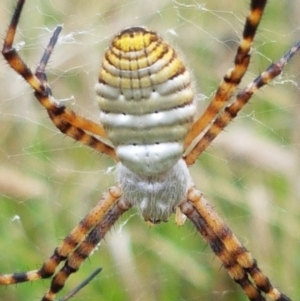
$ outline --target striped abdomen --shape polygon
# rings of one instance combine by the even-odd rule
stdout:
[[[183,152],[183,141],[191,125],[196,109],[190,75],[183,63],[174,50],[155,33],[142,27],[134,27],[123,31],[113,39],[112,43],[104,56],[99,76],[99,81],[96,86],[97,100],[101,111],[100,118],[110,140],[115,147],[116,153],[122,164],[135,173],[148,176],[159,174],[166,171],[176,164]]]

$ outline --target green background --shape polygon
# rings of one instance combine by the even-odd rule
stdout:
[[[263,270],[280,289],[296,300],[300,293],[300,230],[300,166],[299,162],[300,144],[300,108],[299,73],[300,53],[287,67],[281,77],[258,93],[230,126],[216,140],[191,169],[195,183],[254,256]],[[32,68],[36,66],[56,24],[64,24],[64,29],[48,68],[48,76],[56,98],[62,100],[76,112],[96,121],[98,114],[94,99],[94,87],[101,58],[112,37],[121,30],[132,25],[144,25],[157,31],[183,53],[194,75],[197,91],[207,96],[203,106],[209,101],[223,75],[232,65],[235,50],[241,35],[244,19],[248,11],[248,1],[168,1],[148,0],[126,1],[95,1],[27,0],[19,27],[16,44],[25,60]],[[37,269],[60,242],[114,182],[114,174],[110,170],[115,164],[106,157],[65,137],[52,125],[45,111],[34,98],[28,85],[8,67],[0,57],[0,273]],[[160,300],[186,301],[203,300],[246,300],[242,291],[230,278],[210,249],[202,240],[188,221],[184,227],[177,227],[172,216],[169,223],[149,228],[133,209],[119,220],[99,248],[68,281],[61,297],[81,282],[97,267],[103,267],[103,272],[71,300],[104,300],[144,301]],[[241,87],[251,81],[273,61],[277,60],[300,36],[299,23],[300,6],[297,0],[282,1],[276,0],[269,2],[253,48],[251,65]],[[49,287],[49,279],[35,282],[0,288],[0,299],[7,301],[38,301]],[[12,0],[2,0],[0,4],[0,36],[4,37],[14,5]]]

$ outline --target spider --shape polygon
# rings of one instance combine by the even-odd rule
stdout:
[[[175,213],[177,223],[182,224],[185,216],[190,220],[221,262],[234,281],[239,285],[250,300],[289,300],[291,299],[274,287],[267,276],[263,273],[250,253],[240,242],[227,225],[209,204],[205,197],[195,186],[188,169],[226,126],[231,122],[256,91],[280,74],[283,68],[300,47],[300,40],[276,63],[271,64],[265,71],[238,93],[234,101],[228,102],[244,75],[249,65],[251,46],[267,1],[252,0],[244,28],[243,35],[238,47],[233,68],[228,70],[209,105],[198,119],[191,75],[174,49],[154,32],[144,27],[134,27],[125,29],[115,36],[103,58],[96,89],[101,124],[97,124],[78,115],[55,99],[47,80],[45,69],[61,30],[59,25],[55,30],[35,72],[31,71],[13,47],[16,29],[25,0],[19,0],[6,35],[2,52],[10,67],[23,77],[33,89],[36,98],[46,109],[55,126],[64,134],[114,159],[117,163],[117,183],[108,190],[101,199],[66,237],[40,269],[27,272],[0,275],[0,284],[5,285],[52,277],[51,287],[41,301],[51,301],[62,288],[70,275],[76,271],[122,214],[133,206],[137,207],[144,220],[152,224],[167,222],[171,214]],[[56,272],[58,265],[63,262],[63,267]]]

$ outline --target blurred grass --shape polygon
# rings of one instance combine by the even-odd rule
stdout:
[[[299,153],[300,137],[299,70],[300,54],[289,65],[281,77],[258,93],[236,119],[198,161],[191,171],[195,182],[255,257],[272,282],[295,300],[300,293],[299,228],[300,224]],[[114,181],[114,174],[107,169],[114,163],[106,157],[63,137],[50,122],[45,112],[36,101],[26,83],[10,70],[1,57],[0,62],[0,120],[1,124],[0,163],[0,273],[35,269],[51,254],[54,248],[77,223]],[[88,1],[79,0],[75,2],[28,0],[24,9],[16,42],[26,62],[34,68],[38,62],[54,27],[58,24],[64,24],[64,28],[48,69],[49,78],[56,99],[69,99],[67,103],[74,111],[97,121],[97,109],[94,103],[94,86],[101,57],[112,36],[122,29],[134,25],[143,25],[158,31],[181,50],[194,74],[198,91],[210,97],[224,73],[230,67],[248,7],[246,2],[232,1],[228,2],[212,1],[208,4],[192,1]],[[118,223],[95,253],[69,281],[61,296],[82,281],[98,266],[104,267],[102,273],[72,300],[245,300],[244,294],[231,280],[211,251],[203,242],[189,223],[179,229],[172,217],[169,223],[149,228],[133,210]],[[250,82],[273,61],[279,58],[299,37],[299,2],[292,0],[287,2],[271,1],[268,6],[255,42],[251,66],[243,84]],[[38,300],[48,288],[49,280],[0,289],[0,299],[8,301]],[[13,0],[2,0],[0,4],[0,32],[3,37],[13,11]]]

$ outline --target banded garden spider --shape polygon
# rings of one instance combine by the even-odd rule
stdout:
[[[268,293],[269,297],[274,300],[288,300],[288,298],[281,294],[275,289],[273,289],[267,285],[261,285],[257,283],[253,285],[245,279],[245,273],[254,273],[254,278],[256,279],[257,272],[256,267],[252,269],[248,267],[244,272],[240,268],[241,262],[237,263],[230,253],[231,251],[224,249],[224,246],[220,240],[222,236],[225,240],[224,233],[228,232],[223,230],[227,227],[223,224],[219,225],[221,224],[214,225],[214,221],[212,219],[210,224],[208,216],[204,217],[203,221],[198,214],[193,211],[195,215],[195,220],[193,221],[201,227],[202,231],[209,231],[205,234],[204,232],[201,234],[207,237],[209,243],[214,247],[218,246],[217,247],[223,250],[218,254],[221,260],[226,268],[226,264],[224,264],[224,260],[230,260],[232,270],[236,273],[240,275],[236,277],[242,277],[242,279],[235,279],[244,289],[250,300],[265,300],[261,293]],[[20,282],[27,279],[24,278],[28,277],[28,274],[16,274],[12,276],[1,276],[0,281],[4,284],[8,284],[16,282]],[[122,34],[132,35],[133,33],[134,37],[134,41],[139,33],[144,37],[151,37],[150,41],[158,39],[154,33],[144,31],[146,29],[136,28]],[[144,217],[151,220],[153,222],[157,222],[158,220],[162,220],[167,219],[169,214],[164,215],[164,214],[157,218],[157,216],[152,214],[148,212],[144,213]],[[252,11],[252,16],[256,17],[263,8],[265,1],[252,1],[252,5],[258,5],[258,11]],[[189,214],[189,208],[192,206],[190,202],[184,202],[186,203],[180,204],[181,210],[187,214],[189,218],[193,220],[193,216]],[[234,250],[233,253],[238,250],[237,254],[244,249],[236,245],[232,245],[232,241],[230,238],[227,248],[233,247]],[[114,157],[112,149],[102,148],[103,145],[98,143],[99,147],[100,147],[102,152],[107,153]],[[43,70],[38,70],[42,72],[39,74],[41,82],[43,82],[44,88],[48,89],[47,85],[44,78]],[[103,135],[101,128],[94,124],[96,130],[101,130],[99,131],[92,130],[92,132],[96,134]],[[55,297],[50,292],[44,300],[51,300]],[[242,257],[245,256],[248,258],[248,264],[252,262],[249,254],[242,252],[245,255],[241,255]],[[6,58],[8,62],[13,64],[12,59],[8,57],[10,56],[9,51],[7,55],[6,53]],[[50,55],[55,42],[54,41],[47,53],[46,51],[46,55]],[[19,1],[19,5],[17,11],[21,12],[21,8],[22,1]],[[15,29],[17,24],[16,19],[11,28],[11,29]],[[182,67],[178,69],[179,70],[184,70],[179,62],[177,64]],[[255,31],[251,33],[251,30],[250,30],[251,36],[254,36]],[[80,129],[85,122],[84,120],[80,125]],[[14,37],[8,35],[7,40]],[[117,47],[125,47],[122,43]],[[24,75],[24,71],[20,71],[20,75]],[[74,125],[78,125],[78,120],[74,122]],[[192,192],[190,192],[190,198],[193,199]],[[61,109],[58,109],[59,115],[61,115]],[[297,45],[297,49],[294,49],[294,52],[298,50],[299,45]],[[206,224],[199,225],[205,220]],[[67,119],[68,122],[73,123],[70,119]],[[33,278],[37,276],[34,272],[33,274]],[[93,146],[95,146],[97,142],[93,142]],[[74,272],[70,268],[68,272]],[[210,214],[215,214],[212,210]],[[83,139],[78,139],[78,135],[76,140],[81,140]],[[190,163],[193,164],[193,158]],[[202,212],[203,216],[206,212]],[[256,289],[255,285],[259,286]],[[59,288],[56,285],[55,289]],[[249,25],[247,28],[249,31]],[[34,82],[32,86],[35,86]],[[224,259],[224,255],[226,258],[228,259]],[[31,280],[32,276],[29,276]],[[9,33],[13,31],[8,31]],[[122,41],[120,37],[118,38]],[[188,90],[187,94],[190,92]],[[67,130],[65,128],[63,131]],[[206,213],[210,211],[209,209]],[[218,228],[213,228],[216,226]],[[75,259],[75,264],[77,261]],[[177,71],[180,73],[181,71]],[[104,79],[104,81],[108,79]],[[117,206],[115,209],[117,210]],[[142,168],[143,166],[139,167]],[[5,49],[8,50],[10,49]],[[246,67],[248,66],[243,66]],[[78,118],[80,117],[75,117]],[[192,157],[187,157],[190,158]],[[151,164],[150,167],[151,169]],[[228,269],[228,264],[227,267]]]

